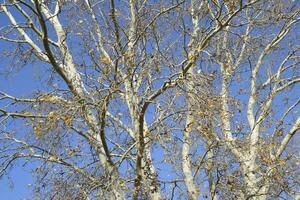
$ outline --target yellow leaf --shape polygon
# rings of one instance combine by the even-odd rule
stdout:
[[[181,95],[180,92],[176,92],[175,95],[176,97],[177,95],[177,97]]]
[[[280,160],[279,163],[280,166],[283,166],[287,163],[283,160]]]
[[[55,112],[53,111],[52,111],[48,113],[47,117],[50,118],[54,117],[55,116]]]
[[[120,185],[124,190],[126,187],[126,182],[125,181],[121,181],[120,184]]]
[[[151,135],[151,133],[148,129],[145,133],[145,137],[147,137]]]
[[[212,1],[215,5],[219,5],[218,0],[212,0]],[[225,2],[225,1],[224,0],[224,2]]]
[[[71,156],[72,156],[77,152],[74,150],[68,150],[68,154]]]
[[[100,58],[100,62],[104,64],[109,64],[110,62],[110,61],[108,57],[104,55],[105,56],[103,56]]]
[[[158,65],[154,67],[156,68],[155,69],[157,72],[160,71],[161,67],[162,66]]]
[[[194,126],[194,125],[197,121],[193,118],[192,118],[187,126],[189,128]]]
[[[32,113],[27,111],[22,114],[26,115],[32,115]]]
[[[62,119],[66,125],[70,126],[72,123],[72,119],[71,115],[67,114],[63,116]]]
[[[196,58],[194,55],[189,55],[189,60],[192,62],[194,62]],[[194,63],[193,64],[194,66]]]
[[[223,65],[225,70],[229,68],[230,67],[229,64],[227,64],[227,63]]]
[[[41,127],[34,126],[33,128],[35,135],[36,133],[37,138],[40,138],[42,135],[42,131]]]
[[[188,9],[188,10],[191,14],[193,11],[193,5],[191,4]]]
[[[52,95],[48,94],[46,95],[45,95],[43,99],[42,100],[42,101],[47,102],[51,101],[52,99]]]
[[[266,128],[264,127],[260,127],[260,131],[263,132],[267,131],[266,130]]]
[[[140,75],[143,77],[150,75],[149,74],[149,72],[145,71],[143,71],[143,73],[142,71]]]
[[[51,156],[47,159],[51,161],[56,161],[57,160],[57,156],[53,155],[54,156]]]
[[[134,53],[132,52],[126,51],[123,55],[125,59],[130,59],[134,57]]]

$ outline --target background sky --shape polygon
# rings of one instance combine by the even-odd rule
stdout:
[[[33,183],[33,178],[29,172],[30,164],[24,167],[16,161],[16,165],[9,171],[10,173],[0,179],[0,200],[14,200],[27,199],[30,193],[30,189],[29,184]],[[36,87],[34,80],[34,76],[30,69],[25,67],[18,74],[14,73],[7,77],[3,76],[3,72],[7,67],[4,62],[0,61],[0,90],[9,94],[15,95],[22,96],[29,92]],[[4,44],[1,40],[1,49],[6,48],[8,44],[2,45]],[[4,17],[0,17],[0,21],[7,20],[2,18]]]
[[[17,72],[9,73],[10,65],[3,57],[0,57],[0,91],[7,93],[11,95],[15,95],[18,97],[23,97],[29,94],[36,89],[41,87],[37,84],[36,77],[37,77],[30,66],[26,66],[22,68]],[[30,163],[24,167],[21,162],[15,162],[14,167],[9,169],[9,174],[4,176],[0,180],[0,200],[13,200],[28,199],[30,194],[30,186],[33,182],[33,178],[30,172]],[[12,50],[10,45],[12,44],[0,40],[0,52],[6,49]],[[7,24],[8,20],[4,15],[5,14],[0,14],[0,27],[2,28]],[[0,126],[0,130],[4,127]],[[1,101],[0,104],[1,107]]]

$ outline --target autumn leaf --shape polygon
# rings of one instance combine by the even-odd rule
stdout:
[[[216,0],[212,0],[212,1],[215,5],[219,5],[218,1]]]
[[[198,66],[194,63],[190,66],[193,68],[197,67]]]
[[[280,166],[285,166],[286,162],[284,160],[280,160],[279,163]]]
[[[42,128],[37,126],[34,126],[33,128],[35,135],[36,133],[37,138],[41,138],[42,136]]]
[[[171,137],[169,136],[171,136],[171,132],[169,131],[167,131],[165,135],[166,142],[167,141],[171,141]]]
[[[194,55],[189,55],[189,60],[192,62],[194,62],[196,58]],[[194,66],[194,63],[193,64]]]
[[[124,181],[120,181],[120,187],[125,188],[123,189],[128,188],[126,186],[126,182]]]
[[[28,115],[26,116],[32,115],[32,113],[27,111],[22,114],[24,115]]]
[[[110,62],[109,58],[108,57],[104,55],[104,57],[103,55],[100,59],[100,62],[103,64],[109,64]]]
[[[187,126],[189,128],[193,127],[196,122],[197,122],[196,119],[192,118]]]
[[[72,116],[68,114],[67,114],[63,116],[62,119],[67,126],[70,126],[72,123]]]
[[[230,66],[230,65],[226,63],[226,64],[223,65],[223,66],[226,71]]]
[[[71,156],[72,156],[77,152],[74,150],[68,150],[68,154]]]
[[[145,137],[148,137],[152,134],[151,133],[148,129],[145,133]]]
[[[264,127],[260,127],[260,131],[263,132],[267,131],[266,130],[266,128]]]
[[[156,135],[156,139],[159,140],[161,139],[161,136],[160,135]]]
[[[48,113],[47,118],[51,119],[52,118],[54,117],[56,113],[53,111],[52,111]]]
[[[41,101],[48,102],[52,101],[53,97],[52,95],[48,94],[44,96],[41,100]]]
[[[57,161],[58,160],[57,156],[53,155],[49,157],[48,160],[51,161]]]
[[[191,14],[193,11],[193,5],[190,5],[188,9],[188,10]]]
[[[141,72],[141,77],[144,77],[149,75],[150,74],[146,71],[142,71],[144,72]]]

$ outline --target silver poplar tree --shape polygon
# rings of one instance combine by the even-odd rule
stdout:
[[[33,87],[31,92],[26,95],[13,95],[4,89],[0,91],[0,176],[6,176],[18,161],[29,166],[35,179],[31,199],[193,199],[251,199],[255,200],[276,199],[300,199],[300,155],[299,140],[300,119],[299,115],[300,91],[300,2],[296,0],[126,0],[0,0],[0,10],[1,74],[17,73],[20,69],[37,71],[38,80],[44,89],[40,90]]]

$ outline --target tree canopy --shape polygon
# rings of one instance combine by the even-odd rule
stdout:
[[[32,91],[25,95],[10,94],[6,89],[0,91],[0,177],[8,174],[17,161],[30,167],[35,178],[32,199],[191,199],[251,199],[255,200],[276,199],[300,199],[299,139],[300,67],[300,2],[293,0],[180,0],[165,1],[147,0],[79,0],[75,1],[55,0],[1,0],[0,7],[1,76],[10,76],[22,70],[34,71],[39,88],[23,85]]]

